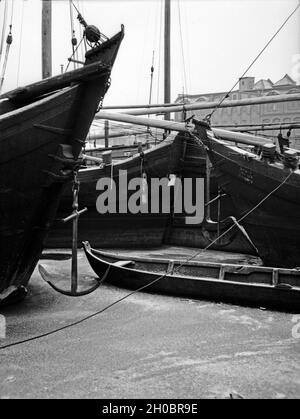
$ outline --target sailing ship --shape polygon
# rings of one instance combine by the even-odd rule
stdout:
[[[196,125],[198,134],[208,147],[207,152],[216,169],[216,176],[222,189],[231,196],[235,207],[241,217],[245,217],[242,222],[265,265],[270,266],[293,268],[299,266],[300,260],[300,187],[299,152],[286,149],[283,155],[275,151],[275,145],[266,145],[260,154],[231,145],[213,136],[208,127],[205,127],[200,121],[194,121]]]
[[[290,268],[298,267],[300,263],[300,177],[299,162],[299,151],[286,148],[283,155],[277,152],[275,144],[263,146],[260,154],[229,144],[215,137],[208,126],[199,121],[194,120],[197,132],[202,141],[208,146],[207,151],[211,160],[214,165],[217,179],[222,189],[231,196],[235,207],[243,220],[241,221],[254,244],[265,265],[270,266]]]
[[[131,254],[122,255],[93,249],[87,241],[83,243],[85,253],[92,268],[98,277],[107,282],[122,287],[136,290],[145,288],[145,291],[163,294],[236,304],[298,312],[300,304],[299,270],[266,268],[261,266],[217,263],[204,261],[191,261],[171,260],[155,257],[149,257],[145,258]]]
[[[0,96],[0,140],[1,146],[0,171],[0,304],[26,294],[26,286],[40,257],[49,228],[55,217],[61,195],[66,184],[71,181],[82,163],[81,151],[95,113],[109,86],[110,74],[124,35],[124,29],[110,39],[101,40],[97,35],[95,40],[95,27],[85,26],[85,35],[91,34],[89,41],[91,48],[86,53],[84,67],[54,77],[50,77],[36,83],[10,91]]]

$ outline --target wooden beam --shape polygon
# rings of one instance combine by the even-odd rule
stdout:
[[[112,113],[101,111],[98,115],[98,119],[106,119],[115,121],[141,125],[148,127],[161,128],[166,130],[182,132],[193,133],[195,128],[193,124],[188,124],[179,122],[158,120],[144,117],[137,117],[132,115],[128,115],[123,113]],[[216,136],[222,139],[233,142],[241,143],[249,145],[262,145],[268,143],[272,143],[271,140],[266,138],[249,134],[239,133],[221,129],[217,128],[210,128]]]
[[[271,131],[275,130],[276,131],[281,129],[283,130],[296,129],[300,129],[300,124],[275,124],[272,126],[265,126],[263,124],[259,125],[252,125],[240,127],[235,127],[233,126],[228,129],[231,131],[238,132],[259,131]]]
[[[273,143],[270,139],[259,136],[237,132],[230,131],[218,128],[212,128],[213,133],[219,138],[229,141],[249,145],[263,145],[269,143]]]
[[[138,130],[121,130],[121,129],[118,131],[114,131],[110,133],[109,138],[117,138],[126,136],[141,135],[145,135],[148,133],[146,129],[144,130],[146,131]],[[105,140],[105,134],[103,134],[103,131],[99,131],[98,133],[97,131],[88,135],[87,139],[92,141],[93,140]]]
[[[42,3],[42,78],[51,77],[52,73],[52,46],[51,42],[52,38],[51,36],[52,16],[52,0],[43,0]]]
[[[105,119],[113,121],[136,124],[137,125],[141,125],[147,127],[160,128],[168,130],[180,131],[184,132],[188,132],[190,131],[185,123],[170,121],[166,121],[155,119],[148,118],[138,117],[132,115],[121,113],[114,113],[106,112],[101,110],[97,115],[97,119]]]
[[[210,102],[204,102],[188,104],[172,104],[168,103],[159,105],[135,105],[109,106],[101,108],[104,110],[123,109],[127,109],[126,114],[129,115],[162,114],[166,112],[180,112],[187,111],[212,109],[219,105],[219,101],[212,101]],[[262,104],[275,103],[287,102],[300,101],[300,94],[287,94],[283,95],[266,96],[236,100],[226,100],[218,107],[223,108],[242,106],[258,105]],[[134,110],[128,110],[130,109],[136,109]]]
[[[189,104],[184,105],[180,104],[172,106],[151,108],[143,108],[126,112],[129,115],[161,114],[172,112],[178,112],[198,110],[203,110],[212,109],[219,105],[219,101],[212,102],[204,102]],[[296,101],[300,101],[300,94],[284,94],[286,95],[267,96],[251,98],[236,100],[228,100],[223,102],[218,108],[223,108],[243,106],[257,105],[273,103],[289,102]]]

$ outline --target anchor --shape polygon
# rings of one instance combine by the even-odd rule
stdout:
[[[79,189],[80,183],[77,178],[77,172],[74,171],[73,186],[73,200],[72,207],[73,211],[71,215],[62,220],[64,223],[73,220],[72,243],[72,250],[71,273],[71,291],[61,289],[53,284],[53,280],[57,280],[62,279],[62,275],[58,274],[51,274],[46,270],[44,266],[40,265],[38,267],[40,273],[43,279],[56,291],[64,295],[75,297],[84,296],[89,294],[95,291],[103,283],[107,276],[109,271],[109,267],[104,274],[102,278],[96,280],[96,283],[90,288],[78,292],[78,265],[77,252],[78,230],[78,220],[81,214],[87,211],[87,207],[79,211],[78,210],[78,201]]]

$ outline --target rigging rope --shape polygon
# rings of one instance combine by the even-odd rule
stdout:
[[[1,61],[1,57],[2,57],[4,41],[5,37],[5,33],[7,21],[8,7],[8,0],[4,0],[4,5],[3,18],[3,22],[1,38],[0,45],[0,63]]]
[[[230,94],[238,84],[240,80],[241,79],[246,75],[251,68],[271,43],[274,39],[280,32],[287,23],[300,7],[300,2],[296,7],[285,20],[279,28],[259,53],[254,59],[244,72],[241,77],[237,80],[230,90],[224,96],[216,106],[211,113],[206,116],[206,120],[210,120],[213,115],[223,102],[228,98]]]
[[[160,81],[161,63],[162,45],[162,29],[163,7],[163,0],[161,0],[160,20],[160,23],[159,28],[160,26],[159,35],[159,58],[158,62],[157,81],[157,104],[159,101],[160,85]]]
[[[14,2],[12,2],[11,11],[11,16],[10,20],[9,31],[6,41],[6,49],[3,63],[2,68],[0,79],[0,93],[1,93],[4,81],[8,59],[10,48],[11,45],[13,40],[12,33],[12,27],[14,8]]]
[[[10,27],[9,33],[7,37],[7,42],[5,54],[2,70],[0,78],[0,93],[1,93],[4,81],[5,75],[8,59],[10,47],[12,43],[12,32],[11,34],[12,25],[8,26]]]
[[[13,18],[14,6],[14,1],[12,0],[12,4],[11,2],[12,6],[11,13],[10,25],[12,25]]]
[[[81,44],[81,49],[80,47],[81,53],[81,60],[84,61],[85,59],[85,53],[87,51],[87,48],[85,42]],[[84,15],[85,15],[84,6],[83,2],[81,3],[80,4],[79,0],[77,1],[78,9],[79,11],[81,8],[81,14]],[[83,30],[82,25],[78,22],[80,38],[80,40],[83,36]],[[85,51],[84,53],[84,45],[85,47]]]
[[[184,77],[184,82],[185,92],[187,95],[188,91],[187,82],[186,71],[185,58],[184,54],[183,39],[182,29],[181,18],[180,3],[179,1],[181,0],[177,0],[178,11],[178,15],[180,34],[181,43],[182,61]]]
[[[151,71],[150,80],[150,84],[149,101],[149,105],[151,105],[152,95],[153,80],[154,70],[154,49],[153,51],[152,60]],[[148,116],[150,119],[150,114]]]
[[[78,49],[82,43],[85,38],[84,36],[80,41],[71,57],[69,60],[65,70],[65,72],[67,72],[70,64],[71,63],[71,59],[75,56],[73,55],[76,54]]]
[[[23,1],[22,0],[21,18],[20,38],[19,45],[18,65],[17,70],[17,86],[19,86],[20,67],[21,55],[22,47],[22,43],[23,35],[22,37],[23,31],[23,26],[24,10],[24,6],[25,2]]]
[[[78,62],[78,57],[76,57],[75,52],[75,48],[77,44],[77,40],[75,35],[74,22],[73,9],[72,2],[73,1],[69,0],[69,6],[70,18],[71,32],[71,36],[72,52],[73,52],[72,56],[75,56],[75,58]],[[78,68],[75,62],[72,64],[74,65],[74,69]]]
[[[73,327],[99,315],[133,295],[144,290],[148,288],[159,281],[167,276],[169,272],[166,272],[153,280],[149,283],[136,289],[110,304],[106,306],[102,309],[95,312],[78,320],[61,327],[55,329],[48,332],[31,337],[26,339],[11,343],[6,345],[0,346],[0,350],[6,349],[12,347],[25,343],[37,340],[54,334],[67,329]],[[173,274],[177,273],[186,263],[191,261],[203,252],[207,250],[214,244],[229,232],[259,207],[272,195],[284,185],[292,175],[294,171],[290,170],[290,172],[282,182],[275,188],[269,193],[252,208],[241,217],[230,227],[220,235],[207,246],[194,254],[190,257],[185,260],[181,263],[174,269]],[[195,135],[191,134],[196,141],[200,146],[201,140],[197,137]]]

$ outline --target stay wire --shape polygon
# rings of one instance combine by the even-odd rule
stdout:
[[[71,58],[70,58],[66,67],[65,72],[67,72],[71,62],[71,60],[75,55],[84,39],[84,37],[82,37],[75,50],[71,56]]]
[[[25,2],[23,1],[22,0],[21,18],[20,38],[19,43],[19,53],[18,58],[17,75],[17,86],[19,86],[20,74],[20,69],[22,46],[23,32],[24,14],[24,6]]]
[[[180,0],[177,0],[178,11],[178,15],[180,34],[181,46],[182,60],[184,79],[185,89],[185,93],[188,94],[187,78],[186,71],[186,62],[184,53],[183,36],[182,30],[181,15],[180,4]]]
[[[12,3],[11,8],[11,14],[10,25],[11,27],[13,22],[14,8],[14,0],[12,0],[11,5]]]
[[[0,45],[0,62],[2,56],[4,44],[6,27],[7,18],[8,10],[8,0],[4,0],[4,6],[2,26],[2,31]]]
[[[213,115],[223,102],[227,99],[230,94],[238,84],[241,79],[247,74],[250,69],[260,57],[263,53],[268,47],[274,39],[280,32],[287,23],[300,7],[300,2],[296,7],[285,20],[279,28],[255,58],[247,68],[242,75],[235,83],[232,87],[227,93],[227,94],[223,96],[219,103],[213,110],[210,114],[208,114],[206,118],[210,120]]]

